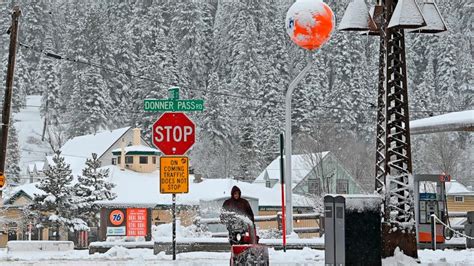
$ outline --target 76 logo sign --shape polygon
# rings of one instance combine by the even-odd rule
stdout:
[[[123,211],[119,210],[113,210],[109,215],[109,220],[111,224],[117,226],[121,225],[124,221],[125,216]]]

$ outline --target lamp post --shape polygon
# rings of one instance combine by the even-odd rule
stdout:
[[[285,180],[286,200],[286,220],[287,232],[293,232],[292,201],[292,189],[291,166],[292,144],[291,113],[291,106],[292,94],[296,86],[299,82],[307,73],[311,68],[313,64],[312,58],[310,58],[306,66],[297,76],[290,84],[286,93],[285,102],[285,164],[285,168],[284,166],[286,181]]]
[[[382,244],[382,257],[393,256],[395,248],[399,247],[406,255],[417,257],[416,229],[414,211],[414,202],[410,187],[410,180],[412,176],[412,167],[408,104],[407,71],[405,52],[405,30],[422,33],[435,33],[446,31],[446,26],[433,0],[425,0],[420,9],[415,0],[378,0],[375,6],[369,10],[364,0],[353,0],[348,6],[339,26],[340,31],[361,31],[380,36],[379,57],[376,140],[375,190],[383,197]]]
[[[288,10],[286,18],[286,25],[287,33],[295,44],[307,50],[312,51],[319,49],[322,45],[328,41],[334,28],[335,22],[334,14],[328,5],[319,0],[298,0]],[[285,167],[286,213],[286,233],[291,234],[293,230],[292,181],[292,170],[291,166],[292,148],[291,115],[291,104],[292,94],[298,83],[306,74],[311,68],[313,64],[312,54],[307,64],[297,76],[290,84],[286,92],[285,103]]]

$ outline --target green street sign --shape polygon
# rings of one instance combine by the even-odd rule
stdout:
[[[168,89],[169,99],[144,99],[144,111],[165,112],[169,111],[174,112],[199,111],[204,111],[204,100],[200,99],[196,99],[184,100],[179,99],[179,87],[172,87]]]
[[[144,99],[144,111],[150,111],[163,112],[170,111],[174,112],[197,111],[204,111],[204,100],[199,99],[195,100],[171,100],[165,99],[167,100],[157,99]]]

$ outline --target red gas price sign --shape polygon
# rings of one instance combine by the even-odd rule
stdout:
[[[127,216],[126,235],[129,236],[146,236],[147,234],[147,209],[145,208],[127,208]]]

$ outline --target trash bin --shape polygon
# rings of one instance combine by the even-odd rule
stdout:
[[[467,222],[464,226],[464,231],[467,236],[474,237],[474,211],[471,211],[467,212]],[[470,239],[466,237],[466,247],[469,248],[474,248],[474,239]]]
[[[325,219],[325,224],[326,228],[325,235],[325,265],[381,265],[381,214],[380,209],[382,201],[380,197],[375,195],[328,195],[324,197]]]

